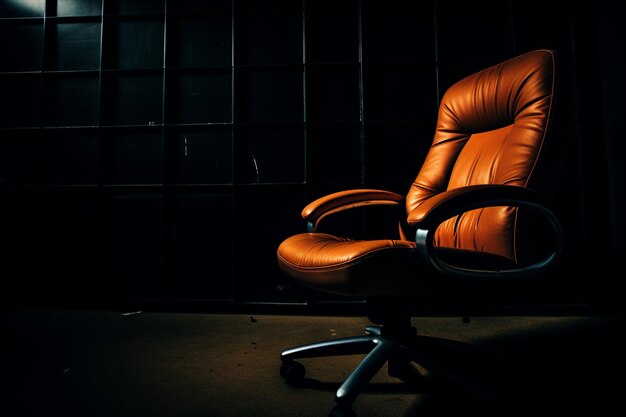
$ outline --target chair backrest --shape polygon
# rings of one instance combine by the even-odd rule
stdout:
[[[430,197],[443,191],[469,185],[488,184],[503,184],[535,188],[537,184],[540,160],[544,149],[552,112],[555,87],[555,52],[548,50],[536,50],[519,56],[464,78],[450,87],[443,97],[440,106],[435,136],[424,163],[408,193],[406,203],[407,213]],[[468,212],[445,221],[436,231],[435,246],[498,254],[516,262],[516,229],[518,222],[518,209],[510,207],[489,207]]]

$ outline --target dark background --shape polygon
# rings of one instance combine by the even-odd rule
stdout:
[[[620,310],[624,296],[619,269],[624,254],[622,208],[624,197],[623,141],[617,120],[624,112],[624,50],[617,8],[607,1],[565,5],[542,1],[449,1],[177,0],[3,0],[0,4],[0,64],[1,292],[4,305],[103,308],[245,308],[265,306],[279,312],[307,300],[311,294],[277,290],[287,281],[276,265],[275,249],[283,238],[306,229],[299,212],[309,200],[333,191],[366,186],[406,193],[432,141],[439,99],[452,83],[471,73],[533,49],[550,48],[558,51],[559,100],[564,110],[559,117],[565,160],[562,186],[555,191],[555,209],[565,227],[566,247],[561,262],[532,296],[514,307],[527,311]],[[315,295],[317,302],[341,305],[343,298]]]

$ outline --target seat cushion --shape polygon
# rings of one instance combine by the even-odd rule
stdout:
[[[502,291],[501,286],[515,288],[517,283],[496,277],[468,280],[450,277],[437,272],[420,257],[412,241],[388,239],[374,240],[356,240],[324,233],[303,233],[289,237],[280,244],[277,251],[278,263],[281,269],[300,283],[315,289],[342,295],[357,296],[386,295],[417,295],[423,297],[440,297],[444,294],[451,298],[462,298],[462,294],[475,291],[484,291],[483,284],[494,290]],[[516,265],[506,258],[486,253],[448,248],[437,248],[437,254],[443,261],[452,265],[473,269],[515,269]],[[453,279],[455,288],[459,290],[459,294],[452,294],[450,283]]]
[[[364,295],[396,293],[412,287],[421,268],[416,269],[417,264],[421,262],[415,250],[415,242],[389,239],[377,240],[355,240],[323,233],[302,233],[288,238],[278,247],[277,255],[279,267],[304,285],[329,292],[346,295]],[[390,285],[390,280],[394,280],[395,284]]]

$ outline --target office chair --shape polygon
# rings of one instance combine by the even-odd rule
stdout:
[[[464,78],[450,87],[441,100],[434,139],[422,165],[406,196],[380,189],[356,189],[336,192],[313,201],[303,209],[302,216],[308,223],[308,232],[286,238],[276,250],[279,267],[299,284],[323,292],[345,296],[366,297],[369,321],[375,324],[366,328],[363,335],[314,343],[284,350],[281,354],[281,374],[289,384],[297,385],[305,379],[305,368],[297,359],[342,355],[365,354],[364,358],[337,390],[331,416],[354,416],[353,403],[370,381],[386,364],[389,375],[409,382],[414,375],[412,363],[418,364],[432,374],[454,382],[455,375],[430,356],[440,348],[433,339],[418,335],[411,323],[411,304],[420,299],[449,296],[451,300],[486,299],[512,293],[537,280],[555,263],[562,249],[562,229],[549,201],[558,166],[552,158],[556,153],[551,130],[554,118],[556,54],[549,49],[528,52]],[[384,238],[352,238],[321,231],[322,219],[349,210],[388,206],[392,210],[395,235]]]

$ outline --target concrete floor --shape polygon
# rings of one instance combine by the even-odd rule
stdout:
[[[2,312],[0,323],[3,338],[0,364],[2,372],[0,416],[156,417],[327,416],[334,403],[334,391],[361,359],[359,355],[301,360],[307,369],[306,385],[300,388],[289,387],[279,375],[279,354],[284,349],[309,342],[361,334],[368,321],[362,317],[338,317],[137,312],[27,310]],[[623,408],[621,400],[624,370],[622,333],[623,317],[598,317],[473,317],[470,323],[463,323],[460,317],[414,317],[413,322],[421,334],[469,343],[502,354],[505,362],[474,361],[470,355],[452,358],[450,369],[462,375],[476,377],[486,398],[474,398],[438,385],[412,388],[380,372],[353,406],[359,417],[379,416],[562,415],[600,416],[620,414],[615,408]]]

